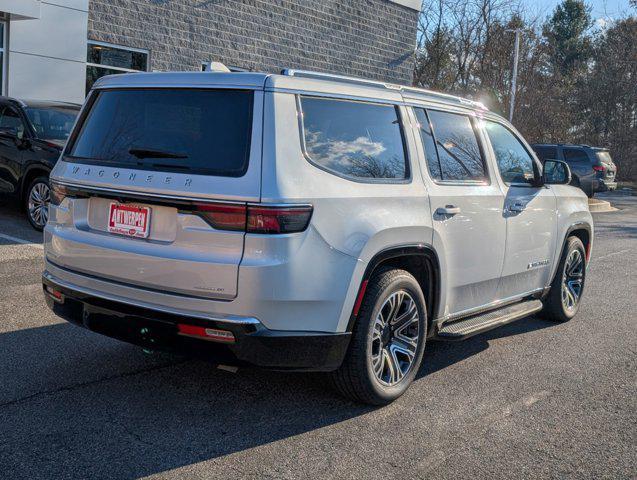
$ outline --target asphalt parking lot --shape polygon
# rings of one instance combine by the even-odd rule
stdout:
[[[637,478],[637,196],[616,195],[611,200],[620,211],[595,215],[596,239],[581,312],[572,322],[558,325],[533,317],[456,344],[430,342],[419,377],[404,397],[388,407],[377,409],[353,404],[325,389],[320,376],[241,370],[237,374],[219,370],[210,364],[162,354],[146,355],[138,348],[88,332],[60,321],[46,308],[41,291],[42,249],[39,237],[7,199],[0,203],[0,478],[273,478],[565,478]]]

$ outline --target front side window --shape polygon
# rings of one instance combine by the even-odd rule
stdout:
[[[488,179],[480,147],[470,118],[466,115],[437,111],[427,111],[431,122],[440,164],[440,181],[460,181],[483,182]]]
[[[425,110],[421,108],[416,108],[415,112],[418,123],[424,150],[429,171],[432,177],[437,180],[442,180],[442,176],[440,162],[436,150],[435,142],[429,119]]]
[[[398,110],[396,106],[302,96],[301,103],[305,148],[311,162],[324,169],[339,175],[361,179],[386,179],[403,180],[409,178],[409,172]]]
[[[70,162],[74,160],[102,165],[234,177],[241,177],[247,170],[250,151],[252,123],[253,91],[243,90],[169,89],[99,90],[81,127],[79,134],[70,147]]]
[[[148,71],[148,52],[141,50],[89,41],[87,49],[87,62],[86,93],[88,93],[97,79],[107,75],[144,71]]]
[[[497,163],[502,179],[507,183],[531,183],[535,177],[534,160],[527,150],[515,135],[508,129],[504,126],[496,122],[486,121],[485,128],[494,152]]]
[[[13,109],[9,107],[5,107],[2,112],[0,116],[0,129],[11,130],[16,134],[18,138],[22,138],[24,134],[24,124],[18,112]]]

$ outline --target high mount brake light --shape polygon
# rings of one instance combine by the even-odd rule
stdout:
[[[280,206],[228,204],[220,203],[193,204],[193,211],[199,215],[217,230],[244,231],[248,233],[265,234],[280,234],[300,232],[305,230],[309,223],[313,208],[309,205],[284,205]]]

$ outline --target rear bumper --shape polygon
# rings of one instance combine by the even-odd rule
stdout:
[[[220,363],[231,365],[248,365],[279,370],[316,371],[330,371],[339,368],[349,344],[350,333],[330,333],[268,330],[256,318],[240,317],[230,317],[216,318],[189,316],[132,305],[93,295],[57,279],[48,272],[44,272],[42,280],[47,303],[56,315],[69,322],[101,334],[150,349],[166,351],[200,357]],[[178,324],[232,332],[235,341],[231,343],[179,335]],[[61,299],[56,299],[46,290],[47,286],[61,292]]]
[[[607,191],[611,191],[616,190],[617,186],[617,182],[608,180],[600,179],[598,179],[598,182],[597,191],[602,192]]]

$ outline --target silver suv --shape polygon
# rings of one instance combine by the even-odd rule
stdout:
[[[327,371],[337,390],[358,401],[384,405],[402,394],[417,374],[427,339],[459,340],[538,312],[557,321],[569,321],[579,308],[592,241],[592,221],[584,192],[569,185],[569,166],[556,160],[540,164],[529,146],[509,123],[472,101],[433,92],[363,80],[301,71],[286,71],[280,75],[249,73],[145,73],[105,77],[95,84],[59,162],[52,173],[51,213],[45,232],[46,269],[43,278],[46,301],[58,316],[97,332],[150,348],[201,354],[221,364],[253,365],[275,369]]]

